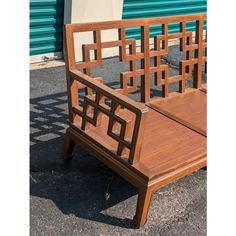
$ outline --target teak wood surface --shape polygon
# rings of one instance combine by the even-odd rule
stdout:
[[[69,127],[66,132],[63,150],[63,158],[65,162],[71,160],[74,144],[79,143],[96,157],[132,184],[138,188],[138,200],[134,222],[139,227],[143,226],[146,222],[152,194],[156,190],[169,183],[203,167],[206,166],[206,102],[207,88],[202,79],[202,74],[206,72],[206,37],[204,38],[203,24],[207,14],[194,14],[190,15],[115,21],[75,24],[68,24],[64,26],[69,114]],[[102,66],[102,49],[119,47],[119,60],[130,64],[129,71],[120,72],[120,88],[113,89],[107,86],[103,77],[92,77],[92,71],[94,67]],[[179,63],[179,75],[168,76],[168,65],[162,63],[162,56],[168,54],[169,40],[179,39],[181,51],[186,53],[186,58]],[[93,43],[84,44],[81,49],[83,53],[83,62],[77,62],[75,58],[75,48],[74,39],[75,35],[82,32],[93,32]],[[139,27],[141,36],[140,44],[142,50],[139,50],[137,39],[126,39],[125,28]],[[102,32],[110,29],[117,30],[118,40],[102,42]],[[153,47],[150,43],[150,30],[151,26],[161,26],[162,34],[153,36]],[[161,97],[150,95],[152,79],[154,77],[154,85],[161,88],[162,93]],[[170,33],[168,29],[170,23],[180,23],[180,30],[176,33]],[[196,21],[195,35],[192,31],[186,31],[186,24],[191,21]],[[178,82],[179,88],[177,92],[169,92],[169,84]],[[129,98],[130,93],[140,92],[140,102]],[[186,88],[186,80],[193,80],[192,88]],[[141,62],[139,68],[136,62]],[[80,90],[84,90],[84,94],[81,94]],[[153,59],[154,65],[150,64]]]

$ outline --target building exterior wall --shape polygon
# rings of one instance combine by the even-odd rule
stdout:
[[[90,0],[70,0],[65,2],[65,6],[64,23],[80,23],[102,21],[117,20],[121,20],[122,16],[123,0],[102,0],[98,1]],[[75,41],[76,61],[82,61],[81,46],[82,44],[93,43],[93,37],[92,32],[86,32],[82,33],[77,33],[75,36]],[[118,40],[118,34],[117,30],[106,30],[101,33],[102,40],[105,41]],[[112,56],[118,54],[118,48],[107,50],[103,50],[103,57],[107,57]]]
[[[190,14],[205,13],[207,10],[207,0],[145,0],[147,1],[141,0],[124,0],[123,11],[122,19],[127,19],[140,18],[153,17],[168,16],[177,15]],[[136,38],[136,39],[140,38],[140,33],[138,28],[130,28],[132,29],[127,29],[126,34],[127,38]],[[180,23],[169,24],[169,33],[179,32],[180,28]],[[158,34],[161,34],[161,26],[158,26],[151,28],[150,33],[151,37]],[[188,22],[187,25],[187,30],[195,30],[195,22]],[[206,21],[205,24],[206,27]]]
[[[114,20],[140,18],[187,14],[206,12],[207,8],[206,0],[30,0],[30,49],[31,61],[43,60],[53,58],[59,58],[63,57],[63,39],[62,29],[63,23],[77,23],[103,21]],[[76,59],[79,62],[82,58],[80,48],[82,44],[92,42],[92,33],[81,33],[75,35]],[[118,35],[117,31],[111,30],[102,31],[102,41],[116,40],[118,39]],[[140,38],[140,33],[138,29],[132,28],[126,31],[127,38]],[[118,49],[110,49],[106,50],[103,50],[103,57],[113,56],[118,54]],[[179,29],[179,24],[172,24],[169,28],[169,33],[177,32]],[[150,30],[151,36],[161,33],[161,28],[157,26]],[[195,25],[190,22],[186,25],[188,30],[194,30]]]
[[[30,0],[30,51],[31,61],[43,60],[47,58],[54,57],[58,57],[56,58],[62,57],[63,45],[63,38],[62,31],[64,11],[64,0]]]

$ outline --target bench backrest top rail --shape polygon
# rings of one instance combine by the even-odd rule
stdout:
[[[208,15],[204,13],[202,14],[192,14],[176,16],[167,16],[161,17],[145,18],[133,19],[123,20],[105,21],[97,22],[81,23],[65,24],[66,29],[75,32],[83,32],[90,31],[103,30],[119,28],[135,27],[144,26],[149,26],[157,24],[164,24],[182,22],[187,21],[206,20],[207,16]]]

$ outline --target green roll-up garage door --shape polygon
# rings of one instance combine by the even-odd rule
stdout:
[[[154,17],[163,16],[180,15],[185,14],[202,13],[206,12],[207,6],[206,0],[124,0],[123,13],[122,19],[126,19],[139,18]],[[140,36],[139,30],[136,28],[126,29],[127,38],[139,38]],[[169,32],[171,33],[179,31],[179,24],[170,24],[169,27]],[[150,32],[151,36],[161,33],[161,27],[152,27]],[[187,30],[195,30],[195,22],[191,22],[187,24]],[[206,21],[205,26],[206,28]]]
[[[30,0],[30,55],[34,55],[48,53],[63,52],[62,35],[62,30],[64,10],[64,0]]]

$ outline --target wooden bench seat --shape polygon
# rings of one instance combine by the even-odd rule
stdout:
[[[190,89],[183,94],[176,93],[169,97],[153,100],[147,105],[149,106],[157,111],[158,111],[176,121],[188,127],[205,136],[206,136],[206,95],[205,88],[200,89]]]
[[[197,160],[205,160],[206,156],[206,138],[194,131],[180,124],[156,111],[154,109],[150,109],[147,116],[141,152],[141,160],[132,166],[144,175],[150,180],[151,180],[172,171],[185,166]],[[87,134],[100,143],[101,143],[109,150],[114,152],[117,148],[117,142],[107,135],[107,131],[108,117],[104,116],[102,121],[102,125],[98,127],[91,127]],[[133,118],[132,116],[127,115],[126,109],[120,112],[121,117],[126,117],[126,119]],[[127,161],[128,158],[124,156],[123,159]]]
[[[206,41],[203,37],[204,25],[206,14],[193,14],[189,15],[140,19],[65,25],[65,46],[67,83],[68,89],[69,127],[66,132],[62,155],[64,162],[70,162],[73,153],[74,145],[78,143],[105,164],[136,187],[138,191],[138,198],[134,222],[139,227],[144,226],[147,219],[152,193],[163,186],[205,166],[206,166],[206,104],[207,86],[202,84],[202,73],[206,72]],[[102,53],[104,49],[114,48],[119,47],[119,61],[129,63],[129,69],[120,72],[120,87],[112,88],[106,85],[106,79],[101,77],[93,77],[92,69],[103,65]],[[169,40],[180,39],[180,51],[186,52],[186,58],[179,61],[179,73],[169,76],[169,64],[162,64],[162,56],[168,54]],[[81,48],[83,60],[78,62],[75,57],[75,50],[75,35],[84,32],[92,33],[93,43],[84,44]],[[107,30],[116,30],[118,34],[118,40],[102,42],[102,33]],[[140,28],[140,43],[135,39],[126,38],[126,28],[134,28]],[[180,31],[175,33],[168,31],[169,24],[180,23]],[[156,35],[150,36],[150,27],[161,25],[161,31]],[[186,29],[187,22],[196,22],[195,33]],[[170,93],[169,84],[178,83],[178,91]],[[129,93],[139,93],[140,101],[135,101],[129,97]],[[153,85],[161,88],[161,94],[152,92]],[[186,83],[190,79],[194,80],[192,88],[187,88]],[[201,68],[205,64],[205,71]],[[137,65],[142,65],[139,69]]]
[[[192,162],[206,157],[206,138],[190,129],[178,123],[154,110],[150,109],[147,117],[147,121],[144,133],[144,136],[141,153],[141,161],[133,165],[133,166],[141,170],[147,170],[147,174],[150,180],[158,177],[161,175],[171,171],[188,164]]]

